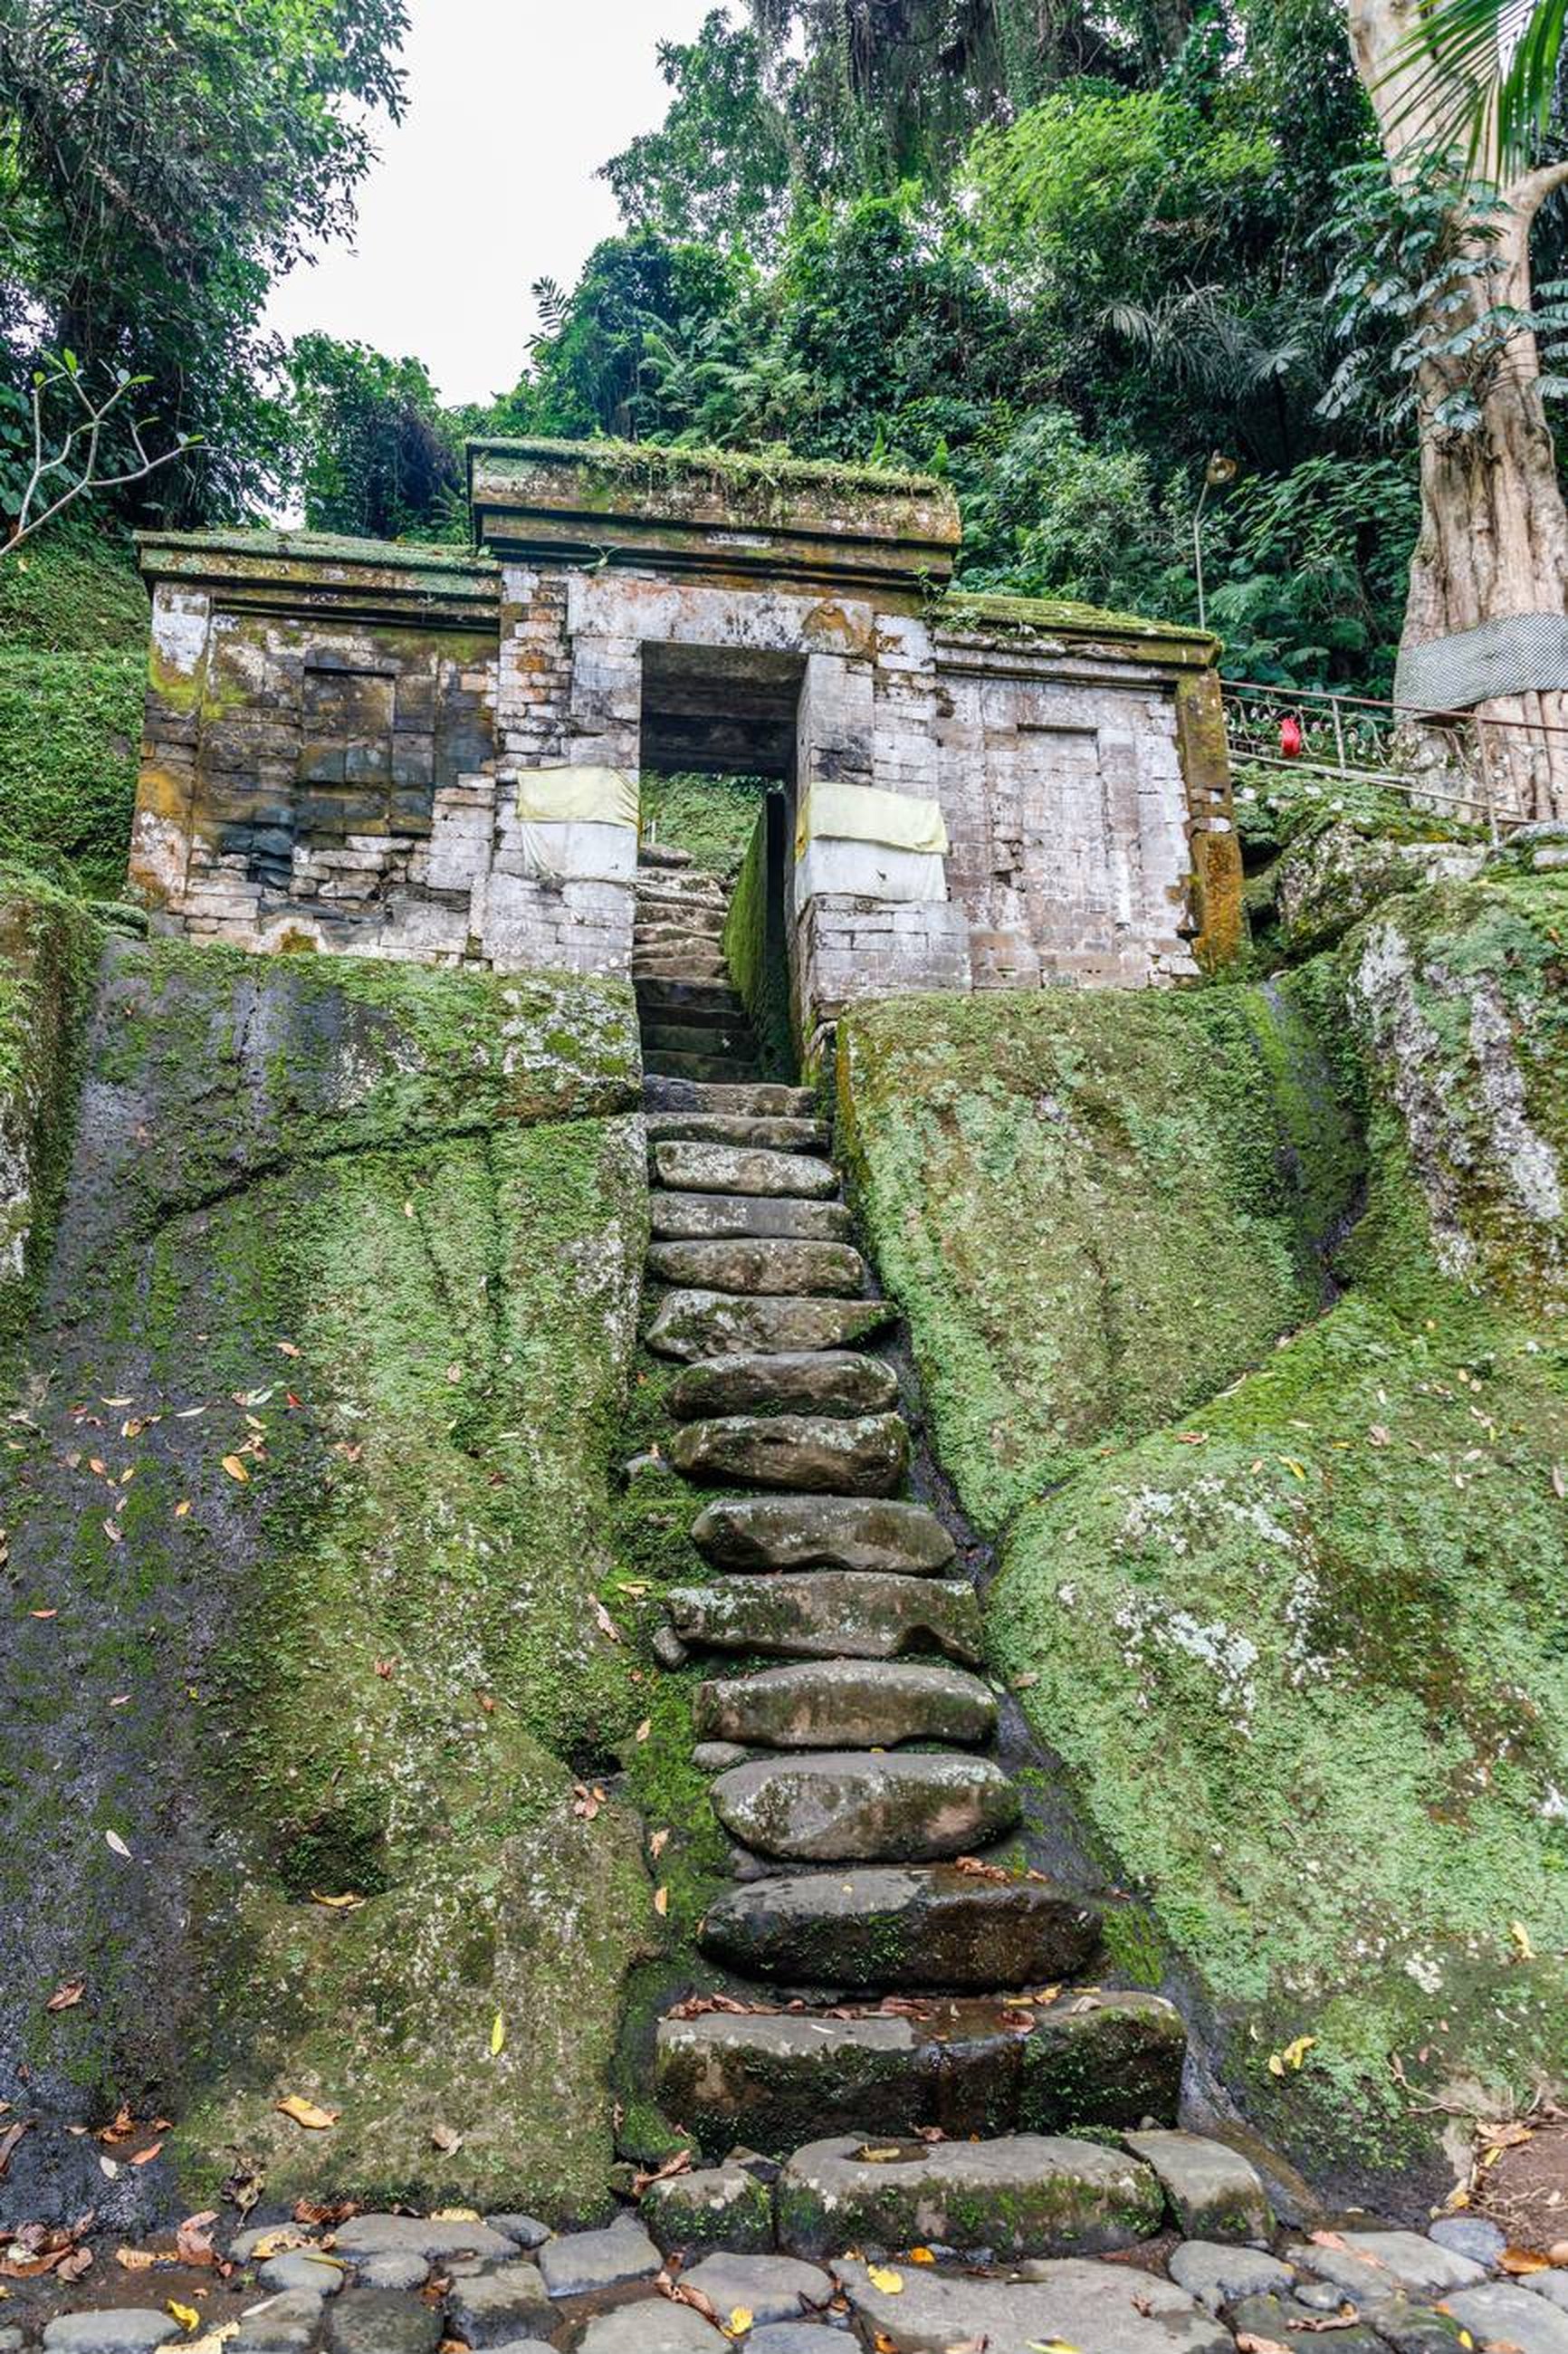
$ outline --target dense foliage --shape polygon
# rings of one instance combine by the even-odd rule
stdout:
[[[217,520],[297,501],[312,526],[383,535],[461,536],[463,436],[476,429],[630,438],[918,467],[949,477],[967,516],[962,575],[971,587],[1055,594],[1198,619],[1197,512],[1212,452],[1237,461],[1236,482],[1202,502],[1202,614],[1225,635],[1232,673],[1382,690],[1389,684],[1416,521],[1407,313],[1425,278],[1422,226],[1442,192],[1410,195],[1395,219],[1371,120],[1330,0],[1117,0],[1109,13],[1042,0],[729,0],[688,41],[660,44],[666,116],[605,164],[625,227],[591,254],[575,287],[536,286],[540,327],[514,386],[484,411],[443,409],[425,366],[318,334],[270,353],[256,330],[269,280],[348,219],[374,109],[398,112],[402,0],[157,0],[144,8],[0,1],[0,378],[69,339],[87,369],[146,372],[145,409],[202,444],[122,500],[140,519]],[[21,407],[0,395],[0,490]]]
[[[1411,434],[1343,397],[1344,329],[1354,333],[1358,385],[1393,382],[1393,323],[1329,298],[1380,235],[1367,175],[1382,169],[1337,13],[1325,0],[1125,1],[1110,18],[1011,0],[755,0],[713,12],[694,41],[660,47],[671,97],[664,122],[606,164],[626,228],[592,253],[575,289],[538,286],[542,327],[519,383],[484,419],[493,430],[631,438],[919,467],[951,479],[967,517],[962,575],[972,587],[1061,595],[1197,619],[1194,527],[1206,461],[1218,450],[1240,461],[1237,487],[1204,504],[1205,617],[1226,635],[1234,674],[1387,687],[1417,518]],[[446,418],[451,447],[471,419]]]
[[[377,108],[397,115],[403,99],[397,56],[406,17],[399,0],[0,0],[0,491],[5,489],[27,421],[24,391],[43,355],[69,352],[93,388],[111,387],[121,369],[147,379],[138,406],[163,437],[200,436],[199,449],[145,486],[150,512],[173,522],[235,514],[274,493],[289,469],[289,419],[278,401],[260,323],[270,284],[313,247],[351,225],[355,187],[373,155],[366,122]]]

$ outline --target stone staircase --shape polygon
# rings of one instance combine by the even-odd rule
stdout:
[[[681,2006],[657,2031],[660,2104],[716,2162],[737,2146],[789,2164],[778,2197],[791,2246],[819,2248],[826,2200],[838,2244],[912,2237],[889,2226],[901,2188],[911,2201],[968,2153],[944,2195],[971,2221],[955,2238],[1029,2253],[1126,2245],[1150,2230],[1151,2184],[1089,2144],[1037,2137],[1174,2122],[1186,2045],[1179,2014],[1160,1998],[1086,1983],[1100,1948],[1101,1908],[1019,1860],[1020,1790],[993,1755],[999,1700],[983,1675],[980,1606],[940,1519],[904,1495],[912,1451],[894,1368],[862,1347],[893,1320],[858,1250],[811,1092],[758,1080],[753,1035],[721,956],[726,894],[715,881],[661,862],[641,876],[635,956],[653,1176],[649,1345],[683,1366],[670,1391],[669,1459],[697,1487],[723,1491],[695,1515],[693,1536],[713,1575],[668,1597],[678,1646],[736,1663],[699,1688],[697,1762],[713,1772],[711,1804],[733,1843],[734,1882],[711,1907],[700,1935],[705,1953],[752,1994]],[[860,2156],[865,2136],[908,2137],[905,2167]],[[1020,2175],[1034,2187],[1022,2211],[999,2188]],[[669,2190],[686,2209],[700,2176]]]

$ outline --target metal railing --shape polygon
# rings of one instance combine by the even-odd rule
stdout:
[[[1520,751],[1529,754],[1548,750],[1551,737],[1568,737],[1568,730],[1529,722],[1480,717],[1473,712],[1433,714],[1371,697],[1228,680],[1223,688],[1233,771],[1247,767],[1330,785],[1369,787],[1404,798],[1412,806],[1485,829],[1494,841],[1529,820],[1515,782]]]

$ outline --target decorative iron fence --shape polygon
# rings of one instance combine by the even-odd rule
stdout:
[[[1434,714],[1372,698],[1228,680],[1223,686],[1233,770],[1256,769],[1310,779],[1324,786],[1372,788],[1402,797],[1413,807],[1487,829],[1495,841],[1528,820],[1515,785],[1518,751],[1544,752],[1550,737],[1568,737],[1568,730],[1477,716],[1475,713]]]

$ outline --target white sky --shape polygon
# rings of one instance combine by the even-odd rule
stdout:
[[[410,105],[400,128],[379,127],[380,161],[362,187],[355,245],[331,249],[275,289],[267,320],[286,336],[318,328],[398,356],[422,357],[447,401],[484,400],[515,383],[535,321],[528,287],[543,275],[570,286],[592,246],[619,227],[613,196],[596,170],[636,133],[659,124],[669,95],[654,60],[657,38],[691,39],[715,0],[410,0],[411,32],[404,51]]]

